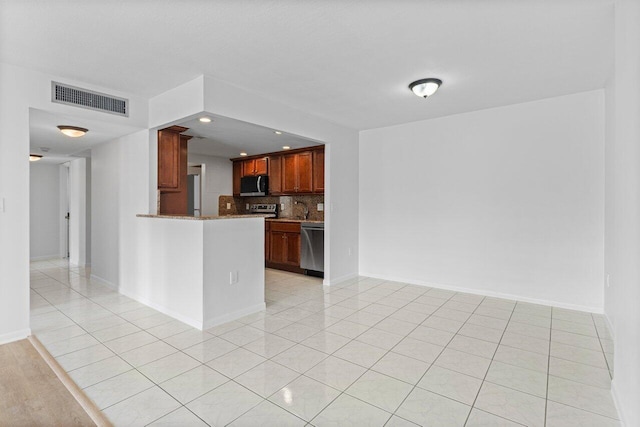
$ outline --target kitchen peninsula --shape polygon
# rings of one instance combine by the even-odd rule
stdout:
[[[148,250],[143,259],[145,264],[138,267],[141,271],[145,271],[148,277],[148,285],[143,295],[128,295],[164,313],[201,330],[265,309],[264,280],[264,232],[266,215],[241,215],[198,217],[175,215],[147,215],[139,214],[137,219],[146,239],[145,246]]]

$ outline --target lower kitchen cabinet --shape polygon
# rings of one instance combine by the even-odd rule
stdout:
[[[299,223],[271,221],[268,221],[266,226],[270,229],[265,233],[269,234],[265,238],[269,248],[265,250],[266,254],[266,263],[267,267],[302,273],[303,271],[300,267],[300,244],[301,240]]]

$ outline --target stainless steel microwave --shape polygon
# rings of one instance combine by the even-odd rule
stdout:
[[[268,175],[258,175],[256,176],[246,176],[241,178],[241,183],[240,196],[266,196],[268,192]]]

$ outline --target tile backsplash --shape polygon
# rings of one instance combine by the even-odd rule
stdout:
[[[306,205],[309,211],[308,220],[324,221],[324,211],[318,211],[317,205],[321,203],[324,204],[324,195],[307,195],[285,196],[245,197],[236,197],[223,195],[219,197],[219,215],[249,214],[246,204],[268,204],[275,203],[279,204],[278,209],[278,217],[283,218],[302,219],[304,216],[304,209],[303,205]],[[230,208],[226,209],[228,203]]]

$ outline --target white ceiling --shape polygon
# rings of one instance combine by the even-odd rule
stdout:
[[[88,150],[99,144],[133,132],[140,129],[127,126],[104,122],[97,120],[88,120],[80,116],[54,114],[36,109],[30,109],[30,153],[35,154],[40,154],[44,156],[40,163],[63,163],[75,157],[90,157]],[[83,136],[78,138],[71,138],[63,134],[57,129],[57,125],[69,125],[83,127],[90,130]],[[48,152],[41,151],[41,147],[49,148]]]
[[[202,123],[196,118],[178,124],[190,129],[183,134],[194,136],[188,143],[188,153],[211,155],[229,158],[239,157],[241,152],[245,152],[249,155],[261,154],[283,150],[282,146],[288,146],[292,149],[318,145],[319,142],[289,134],[285,132],[280,135],[275,134],[275,130],[225,117],[208,114],[207,116],[213,120],[209,123]]]
[[[239,0],[71,1],[0,0],[0,60],[109,88],[147,96],[156,95],[204,73],[354,129],[368,129],[589,90],[603,87],[611,69],[613,58],[613,0],[341,0]],[[440,91],[427,101],[410,94],[407,83],[425,77],[438,77],[445,81]]]

